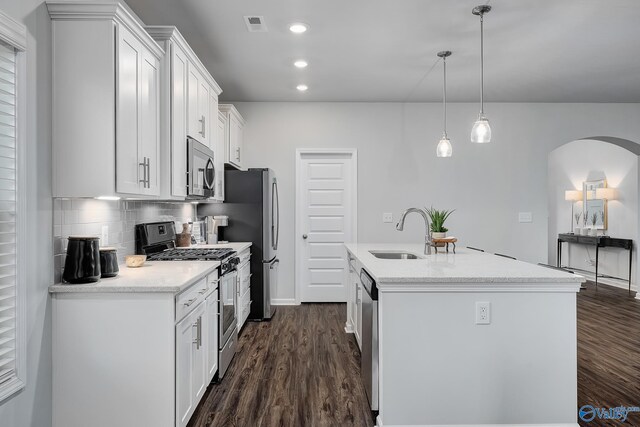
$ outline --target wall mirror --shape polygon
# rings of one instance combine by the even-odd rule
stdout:
[[[586,218],[586,226],[589,228],[593,228],[601,230],[607,230],[607,205],[605,199],[598,199],[596,195],[598,188],[606,188],[606,180],[587,181],[583,182],[583,214]]]

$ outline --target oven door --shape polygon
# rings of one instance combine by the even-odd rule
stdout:
[[[219,295],[219,349],[222,349],[233,332],[236,326],[235,307],[237,303],[237,296],[236,292],[237,280],[237,271],[234,270],[225,274],[219,279],[219,286],[220,290]]]
[[[191,198],[206,198],[213,197],[215,193],[216,175],[213,151],[203,144],[194,139],[189,137],[187,140],[187,169],[188,173],[187,186],[187,195]]]

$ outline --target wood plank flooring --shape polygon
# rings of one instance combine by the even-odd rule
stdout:
[[[375,423],[371,416],[359,373],[359,351],[352,334],[345,334],[346,306],[342,304],[305,304],[301,306],[280,306],[272,322],[247,323],[240,337],[238,352],[222,384],[211,385],[192,418],[189,427],[244,427],[371,426]],[[578,407],[588,404],[598,407],[640,406],[640,302],[628,296],[627,291],[600,284],[596,293],[594,283],[588,282],[587,289],[578,293]],[[589,423],[580,422],[581,426],[640,426],[640,414],[630,414],[626,424],[612,422],[607,424],[596,419]]]
[[[578,407],[589,405],[597,407],[640,406],[640,301],[629,295],[627,290],[599,284],[596,292],[594,282],[587,282],[587,290],[582,290],[578,295]],[[589,423],[579,420],[580,426],[640,426],[640,413],[631,413],[625,423],[609,421],[608,423],[595,419]]]
[[[219,426],[223,427],[319,426],[373,426],[374,424],[360,377],[359,352],[353,334],[345,334],[346,304],[304,304],[300,306],[279,306],[272,321],[259,323],[247,322],[240,337],[238,351],[221,384],[211,385],[189,423],[189,427]]]

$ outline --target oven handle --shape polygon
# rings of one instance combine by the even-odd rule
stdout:
[[[275,265],[280,263],[279,259],[276,258],[271,264],[270,262],[270,267],[268,268],[272,269],[275,268]]]

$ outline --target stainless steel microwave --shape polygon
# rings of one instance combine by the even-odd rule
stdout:
[[[191,137],[187,137],[187,198],[196,199],[214,197],[215,193],[216,175],[214,159],[214,152],[209,148]]]

